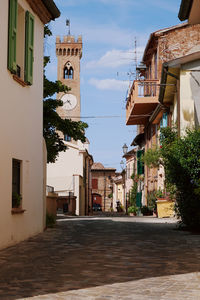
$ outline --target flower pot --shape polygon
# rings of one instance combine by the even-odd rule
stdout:
[[[156,204],[157,202],[157,208],[158,218],[173,217],[174,215],[174,201],[172,200],[170,200],[166,198],[157,198]]]
[[[136,213],[129,213],[129,216],[136,216]]]

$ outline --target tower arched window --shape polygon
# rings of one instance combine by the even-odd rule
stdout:
[[[70,62],[67,62],[67,63],[64,68],[64,77],[63,75],[64,79],[73,79],[74,77],[74,71],[72,66]]]

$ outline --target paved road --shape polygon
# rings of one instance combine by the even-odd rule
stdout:
[[[189,233],[175,230],[176,225],[173,220],[168,223],[164,220],[160,221],[152,218],[122,217],[118,218],[69,218],[65,220],[60,220],[55,228],[48,230],[37,236],[10,248],[0,251],[0,299],[26,299],[31,296],[35,299],[99,300],[144,300],[148,299],[157,300],[164,300],[191,299],[200,300],[200,235],[193,235]]]

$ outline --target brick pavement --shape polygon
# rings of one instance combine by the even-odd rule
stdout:
[[[33,299],[102,300],[108,299],[113,300],[124,299],[128,300],[147,299],[180,300],[191,299],[200,300],[200,236],[176,230],[173,220],[168,223],[164,220],[149,218],[119,217],[121,218],[70,218],[66,220],[60,220],[55,228],[48,230],[37,236],[12,247],[0,251],[0,299],[26,299],[31,296]]]

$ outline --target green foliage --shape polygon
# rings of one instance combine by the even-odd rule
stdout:
[[[129,206],[128,211],[129,215],[131,213],[136,214],[138,210],[139,209],[135,206]]]
[[[147,216],[148,215],[152,215],[153,213],[153,211],[147,206],[142,206],[141,208],[141,212],[142,214]]]
[[[160,149],[156,147],[157,148],[149,148],[144,154],[142,158],[142,161],[150,168],[158,168],[161,163],[161,158]]]
[[[47,212],[46,215],[46,227],[53,227],[56,223],[56,217],[54,215],[50,214]]]
[[[63,105],[63,101],[50,98],[57,93],[61,92],[65,93],[70,90],[67,86],[63,85],[59,80],[54,82],[47,79],[45,73],[45,69],[46,65],[50,62],[50,58],[47,56],[44,57],[44,84],[43,95],[44,99],[43,104],[43,135],[46,143],[47,151],[47,162],[55,162],[60,151],[66,151],[66,147],[62,139],[57,132],[60,132],[65,135],[65,134],[69,136],[75,140],[79,140],[84,143],[86,139],[85,136],[85,129],[89,126],[85,123],[80,121],[76,122],[69,119],[62,119],[58,114],[56,110],[58,107]],[[48,26],[45,26],[45,36],[50,36],[51,32]]]
[[[152,192],[148,192],[147,197],[147,205],[149,209],[154,211],[155,209],[156,211],[156,202],[157,198],[156,195],[156,191],[150,191]]]
[[[18,208],[20,205],[22,200],[22,196],[16,192],[13,192],[12,195],[12,207],[14,208]]]
[[[171,200],[177,199],[176,198],[177,190],[176,185],[168,182],[165,182],[166,192],[167,197]]]
[[[161,130],[162,136],[162,143],[161,154],[165,171],[166,182],[170,184],[175,187],[176,199],[176,206],[178,214],[181,218],[182,222],[189,227],[194,228],[200,228],[200,195],[198,192],[199,187],[200,169],[200,130],[187,130],[185,135],[179,138],[175,129],[171,129],[168,127]]]
[[[163,191],[159,188],[156,192],[156,198],[164,198],[165,196],[165,192]]]
[[[111,199],[113,198],[113,193],[109,193],[111,194],[108,194],[108,198]]]
[[[136,206],[136,202],[137,190],[138,182],[137,184],[138,178],[137,179],[134,173],[133,173],[131,177],[133,181],[133,185],[129,193],[129,202],[131,206]]]

